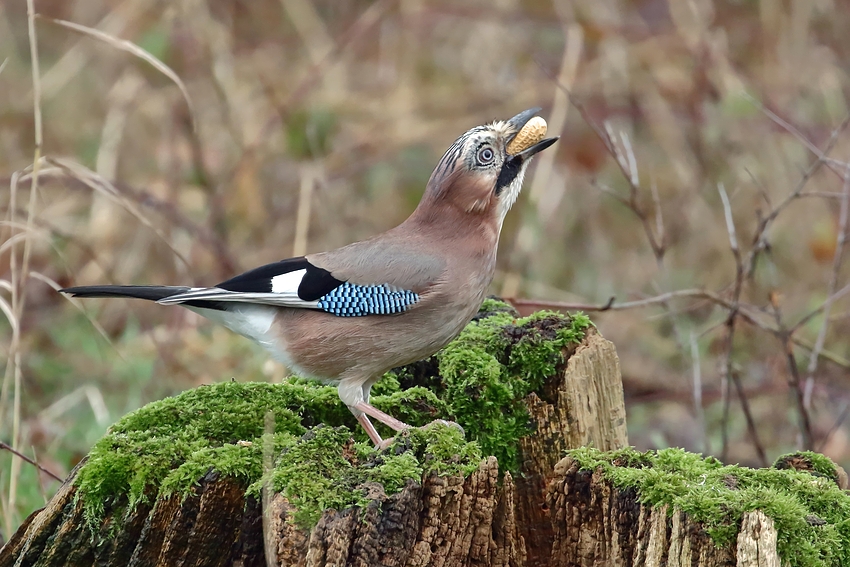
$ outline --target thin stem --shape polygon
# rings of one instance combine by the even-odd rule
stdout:
[[[65,481],[60,477],[51,471],[11,446],[1,441],[0,442],[0,450],[7,450],[26,462],[34,466],[38,469],[52,478],[60,482]]]

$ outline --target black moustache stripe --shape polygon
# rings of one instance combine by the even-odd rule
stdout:
[[[498,195],[515,180],[521,169],[523,161],[521,158],[513,157],[505,161],[497,179],[495,191],[496,195]]]

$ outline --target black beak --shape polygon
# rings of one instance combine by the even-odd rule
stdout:
[[[545,139],[529,147],[508,159],[515,160],[525,161],[531,158],[532,156],[549,147],[559,140],[558,136],[557,137]]]
[[[513,128],[514,132],[507,137],[505,141],[506,145],[510,143],[529,120],[538,114],[543,109],[539,107],[536,107],[523,111],[507,121],[509,125]],[[549,147],[559,139],[556,137],[543,140],[527,148],[521,152],[509,158],[511,161],[516,160],[519,164],[530,158],[537,153]]]
[[[529,147],[514,155],[508,155],[503,165],[497,180],[495,189],[497,196],[507,186],[512,183],[522,168],[522,165],[534,155],[554,144],[559,139],[555,137],[543,140]],[[509,144],[528,121],[540,112],[541,108],[535,107],[522,112],[510,119],[508,123],[514,131],[507,138],[505,143]]]
[[[536,107],[523,111],[507,121],[509,125],[513,128],[514,133],[508,137],[505,144],[509,144],[516,135],[529,120],[539,113],[543,109],[540,107]]]

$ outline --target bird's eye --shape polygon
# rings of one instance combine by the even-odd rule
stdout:
[[[493,162],[495,155],[493,150],[489,147],[482,147],[477,153],[477,158],[478,165],[487,165]]]

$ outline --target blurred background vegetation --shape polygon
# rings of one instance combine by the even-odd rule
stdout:
[[[100,40],[42,18],[36,18],[43,139],[37,192],[30,192],[37,127],[33,105],[33,74],[26,0],[0,2],[0,294],[0,352],[7,361],[0,402],[0,438],[63,478],[115,419],[149,401],[205,383],[234,379],[280,381],[288,373],[244,340],[183,310],[125,300],[71,302],[53,287],[99,283],[211,284],[247,268],[302,253],[333,248],[389,228],[411,213],[440,154],[466,128],[540,105],[559,144],[538,158],[502,234],[499,269],[491,292],[508,297],[600,307],[615,296],[614,309],[589,313],[603,334],[616,343],[621,358],[631,441],[638,449],[680,446],[756,467],[805,444],[846,465],[850,462],[847,414],[850,401],[850,301],[844,293],[850,270],[842,261],[842,204],[850,142],[847,126],[850,11],[838,0],[482,0],[459,2],[444,0],[250,0],[36,0],[35,12],[104,32]],[[0,457],[1,533],[5,536],[57,489],[57,482],[2,450]],[[140,50],[166,64],[186,86],[192,110],[174,80],[139,57]],[[737,278],[728,222],[734,223],[744,273]],[[679,290],[708,290],[712,294],[677,293],[631,308],[625,303]]]

